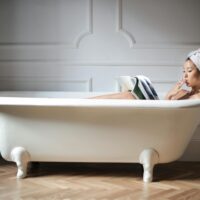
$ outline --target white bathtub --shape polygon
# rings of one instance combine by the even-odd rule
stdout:
[[[17,177],[22,178],[26,176],[28,162],[35,161],[77,162],[96,162],[129,163],[139,162],[143,164],[144,170],[143,181],[150,182],[153,178],[153,168],[155,164],[170,162],[176,160],[182,155],[188,144],[192,136],[194,131],[200,122],[200,100],[192,100],[170,101],[160,100],[156,101],[146,100],[125,100],[83,99],[77,97],[92,96],[92,93],[27,92],[26,92],[0,92],[0,151],[3,158],[7,160],[16,162],[18,168]]]

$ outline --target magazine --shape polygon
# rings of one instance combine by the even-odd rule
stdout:
[[[148,77],[142,75],[138,75],[134,77],[128,76],[120,76],[119,79],[120,85],[128,91],[130,91],[133,95],[134,96],[138,99],[148,100],[158,100],[159,98],[157,93],[153,86],[153,85]]]

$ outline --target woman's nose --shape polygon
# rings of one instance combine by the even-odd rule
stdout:
[[[183,77],[186,78],[187,77],[187,73],[184,73]]]

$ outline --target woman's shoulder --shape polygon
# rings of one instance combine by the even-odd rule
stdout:
[[[200,93],[196,94],[190,95],[189,99],[200,99]]]

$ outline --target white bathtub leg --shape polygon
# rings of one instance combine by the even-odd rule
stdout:
[[[30,160],[30,155],[27,150],[22,147],[15,147],[11,152],[11,160],[15,162],[18,168],[17,174],[17,178],[22,178],[26,177],[27,173],[27,167],[28,163]]]
[[[143,181],[146,182],[152,182],[153,178],[153,171],[154,165],[158,163],[159,161],[159,155],[157,151],[151,148],[147,149],[146,149],[141,152],[143,153],[141,153],[139,158],[140,162],[143,166],[144,171],[143,176]]]

